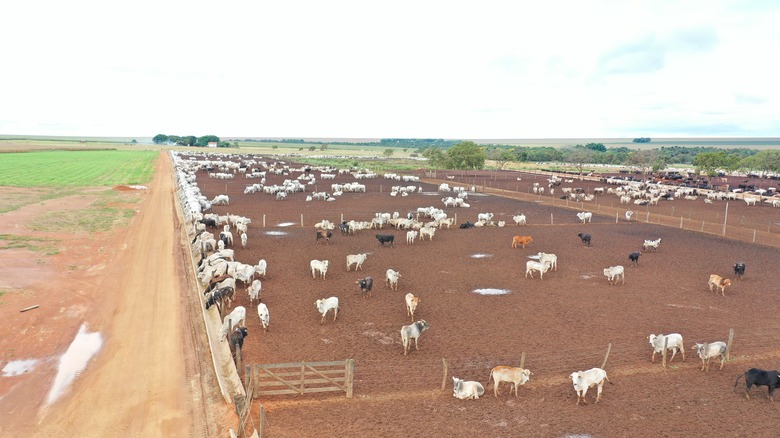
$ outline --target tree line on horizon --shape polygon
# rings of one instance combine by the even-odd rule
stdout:
[[[152,139],[153,143],[159,145],[173,145],[182,146],[205,147],[210,143],[213,142],[217,143],[217,147],[231,147],[230,143],[226,141],[220,141],[220,138],[214,135],[207,135],[199,137],[193,136],[179,136],[173,135],[157,134]]]

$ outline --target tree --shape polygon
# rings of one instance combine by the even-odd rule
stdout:
[[[178,145],[181,138],[181,137],[173,135],[169,136],[168,135],[167,144],[171,144]]]
[[[598,152],[606,152],[607,150],[606,146],[604,144],[600,143],[589,143],[585,145],[587,149]]]
[[[208,143],[213,142],[220,143],[220,141],[219,137],[212,135],[204,135],[206,136],[198,137],[195,143],[195,146],[198,146],[203,147],[208,146]]]
[[[636,167],[645,175],[653,168],[653,163],[657,163],[660,158],[661,160],[660,153],[656,150],[636,150],[629,153],[626,158],[626,164]]]
[[[719,151],[715,152],[703,152],[699,153],[694,157],[693,164],[699,172],[704,172],[709,176],[715,176],[718,169],[727,169],[738,165],[739,158],[736,156],[730,155],[723,151]]]
[[[309,147],[309,151],[313,151],[312,152],[316,150],[316,147],[313,145]]]
[[[496,162],[497,170],[503,170],[508,162],[516,160],[517,156],[513,151],[508,149],[502,148],[495,148],[488,151],[488,158]]]
[[[447,155],[448,167],[455,169],[483,169],[485,164],[486,156],[485,151],[472,141],[463,141],[447,149]]]
[[[384,156],[389,158],[390,157],[394,154],[394,149],[388,148],[384,150],[383,153]]]
[[[153,137],[153,143],[159,145],[167,143],[169,140],[169,136],[162,134],[157,134],[157,135]]]
[[[762,171],[767,172],[772,172],[776,173],[780,172],[780,151],[776,150],[760,150],[755,156],[756,161],[758,165],[757,168]]]
[[[134,145],[136,145],[138,143],[136,139],[132,139],[132,141],[130,143]]]
[[[193,146],[197,143],[197,138],[194,136],[183,136],[185,137],[180,137],[178,141],[177,140],[177,145],[184,146]]]
[[[320,146],[320,150],[322,151],[326,151],[328,148],[328,144],[323,144]]]
[[[428,159],[430,166],[435,169],[443,168],[447,168],[447,156],[441,148],[437,147],[430,147],[422,150],[422,156]]]
[[[595,153],[592,149],[578,145],[572,149],[568,150],[564,158],[568,162],[574,164],[577,169],[579,174],[582,175],[584,166],[585,164],[592,163],[594,158]]]

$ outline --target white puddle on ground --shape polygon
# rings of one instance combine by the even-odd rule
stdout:
[[[102,335],[98,332],[87,333],[86,328],[86,324],[82,324],[76,336],[66,351],[61,357],[59,361],[57,374],[51,389],[47,397],[46,403],[50,404],[57,400],[77,376],[85,369],[88,362],[100,349],[103,342]]]
[[[489,258],[494,256],[492,254],[488,254],[476,253],[478,254],[473,254],[469,256],[472,258],[477,258],[475,259],[484,258]]]
[[[277,225],[277,226],[282,227],[288,227],[296,225],[296,223],[294,222],[285,222]]]
[[[476,289],[471,292],[473,292],[482,295],[502,295],[510,293],[510,290],[505,289],[487,288],[483,288],[479,289]]]
[[[265,234],[271,236],[284,236],[288,234],[287,232],[281,231],[268,231],[263,234]]]
[[[2,377],[7,377],[20,375],[33,370],[39,361],[36,359],[28,359],[26,360],[18,360],[9,362],[3,367],[2,372]]]

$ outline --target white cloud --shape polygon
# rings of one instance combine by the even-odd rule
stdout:
[[[4,48],[0,134],[152,136],[158,133],[225,136],[502,138],[654,136],[780,136],[780,116],[774,59],[780,48],[780,35],[775,30],[780,14],[780,5],[759,1],[552,2],[466,1],[387,2],[341,1],[260,2],[142,1],[125,4],[84,0],[69,2],[35,0],[0,6],[4,20],[0,39],[16,42]]]

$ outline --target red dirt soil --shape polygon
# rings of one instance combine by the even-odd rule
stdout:
[[[262,396],[268,436],[475,436],[700,436],[712,433],[714,423],[719,436],[777,436],[775,424],[754,419],[776,417],[777,406],[766,400],[766,389],[753,390],[751,400],[745,400],[743,382],[734,390],[734,379],[748,368],[780,369],[780,346],[777,342],[777,249],[636,221],[615,223],[615,217],[595,214],[592,223],[580,224],[573,210],[551,206],[549,195],[530,203],[472,192],[467,201],[472,207],[444,209],[459,222],[476,221],[478,212],[493,212],[507,227],[438,230],[433,239],[406,245],[405,231],[367,229],[345,237],[336,229],[330,244],[316,243],[314,224],[322,220],[371,220],[376,212],[405,213],[427,206],[443,207],[436,185],[422,183],[424,194],[390,197],[390,186],[409,184],[380,178],[364,181],[366,193],[346,193],[334,202],[304,200],[306,194],[293,194],[281,202],[266,194],[243,194],[244,187],[259,181],[238,177],[230,182],[208,178],[206,172],[198,172],[198,184],[205,196],[230,195],[230,205],[213,207],[216,213],[250,217],[248,248],[235,247],[236,260],[255,265],[261,257],[269,261],[261,295],[271,314],[271,331],[264,333],[242,287],[234,304],[247,306],[249,335],[243,349],[246,364],[355,359],[355,396]],[[491,383],[483,400],[460,401],[452,397],[452,376],[486,383],[493,365],[519,365],[522,352],[534,376],[515,399],[504,385],[497,400]],[[605,386],[602,401],[594,406],[595,389],[588,393],[588,406],[578,406],[569,373],[600,366],[609,343],[613,346],[605,368],[614,384]],[[509,172],[459,176],[448,182],[511,189],[526,193],[545,177]],[[650,361],[649,333],[682,333],[687,348],[685,361],[676,358],[667,369]],[[420,338],[420,350],[403,357],[399,329],[410,322],[403,299],[408,291],[420,296],[417,319],[425,319],[431,326]],[[730,360],[722,370],[700,371],[693,342],[727,341],[730,327],[736,332]],[[536,279],[524,278],[526,257],[541,252],[558,254],[558,270]],[[749,208],[731,201],[732,215],[776,222],[779,210],[764,206]],[[322,326],[313,302],[329,296],[339,296],[341,310],[335,323],[330,317]],[[700,201],[672,201],[678,210],[695,217],[723,209],[725,204],[707,205]],[[663,238],[659,251],[642,253],[638,267],[630,267],[628,253],[639,250],[644,239]],[[626,267],[626,285],[609,286],[601,270],[619,264]],[[724,296],[708,291],[707,280],[713,272],[733,279]],[[331,261],[325,280],[312,278],[308,266],[311,259]],[[361,272],[346,272],[346,254],[368,253]],[[355,282],[366,275],[375,278],[373,298],[362,298]],[[397,292],[382,285],[388,267],[402,273]],[[534,240],[526,249],[511,249],[513,235],[532,235]],[[734,262],[745,261],[748,275],[738,282],[731,274]],[[379,247],[374,234],[395,234],[395,247]],[[473,291],[482,288],[508,289],[505,295],[481,295]],[[528,218],[528,227],[516,227],[511,216],[523,212]],[[331,180],[321,180],[307,191],[330,191]],[[583,232],[594,236],[590,247],[583,246],[576,234]],[[268,186],[300,174],[267,176]],[[442,358],[450,365],[442,392]],[[606,186],[597,182],[578,182],[566,186]],[[353,176],[339,176],[334,183],[354,182]],[[599,202],[619,204],[616,197],[610,195]]]

